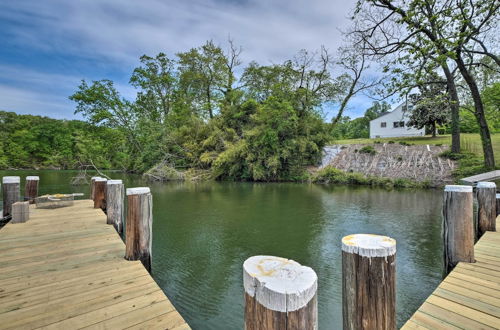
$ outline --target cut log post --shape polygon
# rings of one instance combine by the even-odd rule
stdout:
[[[475,236],[473,214],[473,190],[471,186],[459,185],[447,185],[444,190],[443,215],[444,269],[445,275],[449,274],[458,262],[466,262],[470,263],[475,262],[474,255],[474,246]]]
[[[91,178],[90,189],[90,198],[93,202],[94,200],[95,183],[96,178],[97,179],[101,177],[93,177]]]
[[[128,205],[126,223],[126,233],[125,238],[126,248],[125,259],[130,260],[140,260],[148,271],[151,272],[152,249],[152,223],[153,219],[152,212],[152,195],[148,187],[139,187],[137,188],[129,188],[126,190]]]
[[[107,220],[107,224],[112,224],[115,228],[118,233],[122,234],[123,229],[124,191],[124,186],[121,180],[108,180],[106,190],[106,202]]]
[[[496,212],[497,218],[500,214],[500,194],[496,194]]]
[[[5,176],[2,181],[3,185],[2,184],[3,200],[3,217],[8,217],[6,216],[12,215],[12,204],[16,202],[20,201],[20,176]]]
[[[25,196],[24,200],[29,201],[30,205],[35,203],[35,199],[38,195],[39,180],[39,176],[28,176],[26,177],[25,190]]]
[[[317,329],[318,325],[317,308],[317,276],[313,269],[301,265],[295,261],[273,256],[254,256],[247,259],[243,265],[243,278],[245,293],[245,330],[295,329]]]
[[[13,203],[12,206],[12,216],[11,223],[22,223],[26,222],[29,218],[29,201],[22,201],[24,202],[18,201],[20,202]]]
[[[94,208],[100,208],[103,210],[107,209],[106,208],[106,193],[107,179],[103,178],[95,178],[94,183]]]
[[[396,251],[396,241],[391,237],[367,234],[355,234],[346,236],[342,240],[342,292],[343,314],[343,329],[372,329],[389,330],[396,329],[396,311],[395,307],[396,293],[396,269],[395,265]]]
[[[478,239],[487,231],[496,231],[496,184],[493,182],[478,182],[476,186],[476,193],[478,205],[478,212],[477,216],[478,228]]]

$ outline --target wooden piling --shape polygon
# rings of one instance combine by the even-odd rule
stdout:
[[[26,222],[29,218],[29,201],[22,201],[24,202],[18,201],[20,202],[13,203],[12,206],[12,217],[11,222],[14,223],[22,223]]]
[[[342,240],[342,291],[343,313],[343,329],[357,329],[389,330],[396,329],[396,311],[395,307],[396,293],[396,269],[395,265],[396,251],[396,240],[385,236],[366,234],[355,234],[346,236]]]
[[[100,208],[104,210],[106,209],[106,191],[107,179],[103,178],[95,178],[94,183],[94,208]]]
[[[3,201],[3,217],[8,217],[6,216],[12,215],[12,204],[16,202],[20,201],[20,176],[5,176],[2,181]]]
[[[126,248],[125,259],[130,260],[140,260],[148,271],[151,272],[151,267],[152,251],[151,247],[152,243],[152,223],[153,219],[152,212],[152,195],[148,187],[140,187],[136,188],[129,188],[126,190],[128,205],[126,223],[126,233],[125,238]]]
[[[124,186],[121,180],[108,180],[106,190],[106,204],[107,220],[107,224],[112,224],[115,228],[118,233],[121,234],[123,230],[123,217],[124,195]]]
[[[25,196],[24,200],[29,201],[30,205],[35,203],[35,199],[38,195],[39,180],[39,176],[28,176],[26,177],[25,188]]]
[[[475,261],[474,256],[474,240],[475,236],[473,216],[473,200],[472,187],[463,185],[447,185],[444,190],[443,213],[444,257],[444,271],[446,276],[456,266],[458,262],[466,262],[471,263]]]
[[[496,212],[497,218],[500,214],[500,194],[496,194]]]
[[[245,330],[295,329],[317,329],[318,325],[317,308],[317,276],[313,269],[301,265],[295,261],[273,256],[254,256],[247,259],[243,265],[243,278],[245,293]]]
[[[94,199],[95,182],[95,180],[101,177],[93,177],[91,178],[90,189],[90,198],[93,202],[95,198]]]
[[[486,231],[496,231],[496,184],[493,182],[478,182],[476,186],[476,194],[478,205],[477,221],[478,225],[477,231],[479,239]]]

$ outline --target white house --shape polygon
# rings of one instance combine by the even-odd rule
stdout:
[[[417,136],[421,136],[425,135],[425,128],[419,129],[412,127],[407,127],[407,123],[409,120],[409,115],[404,111],[406,108],[406,101],[398,106],[392,111],[384,114],[370,121],[370,138],[398,137]],[[409,105],[409,106],[411,110],[411,105]]]

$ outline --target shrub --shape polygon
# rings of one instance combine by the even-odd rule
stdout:
[[[377,153],[375,149],[374,150],[373,146],[366,146],[362,147],[359,151],[360,153],[364,153],[373,155]]]
[[[393,144],[396,142],[392,140],[391,140],[387,142],[389,143],[387,144]]]
[[[399,141],[399,144],[403,146],[408,146],[413,145],[405,141]]]
[[[376,144],[380,144],[383,143],[379,140],[376,140],[372,143]]]
[[[465,158],[467,156],[464,154],[458,153],[454,153],[450,150],[446,150],[438,155],[439,157],[453,160],[457,160]]]

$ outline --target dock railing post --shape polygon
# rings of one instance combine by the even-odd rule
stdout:
[[[94,183],[94,208],[97,208],[106,209],[106,193],[107,179],[98,177],[100,178],[95,178]]]
[[[12,216],[11,223],[22,223],[26,222],[29,218],[29,201],[18,201],[20,202],[13,203],[12,206]]]
[[[112,224],[118,233],[122,235],[123,229],[123,223],[124,201],[124,186],[122,180],[108,180],[106,190],[106,204],[107,220],[107,224]]]
[[[25,196],[24,200],[29,202],[29,204],[33,204],[35,203],[35,199],[38,195],[39,181],[39,176],[28,176],[26,177],[25,188]]]
[[[478,182],[476,186],[476,193],[478,205],[477,222],[478,227],[477,232],[478,239],[487,231],[496,231],[496,184],[493,182]]]
[[[390,237],[368,234],[356,234],[347,236],[342,239],[342,288],[343,330],[371,329],[390,330],[396,329],[396,269],[395,265],[396,251],[396,241]]]
[[[444,270],[446,276],[455,267],[458,262],[466,262],[470,263],[475,262],[474,255],[474,247],[475,235],[473,215],[473,190],[471,186],[459,185],[447,185],[444,190],[443,213]]]
[[[12,215],[12,204],[16,202],[20,201],[20,176],[6,176],[2,178],[3,206],[3,217],[8,217],[6,216]]]
[[[317,305],[317,276],[313,269],[301,265],[295,261],[273,256],[254,256],[247,259],[243,265],[243,278],[245,293],[245,321],[245,330],[297,329],[318,329]]]
[[[139,187],[135,188],[127,188],[126,190],[128,205],[127,211],[125,241],[126,247],[125,259],[130,260],[140,260],[148,271],[151,272],[152,249],[152,223],[153,219],[152,212],[152,195],[148,187]]]

